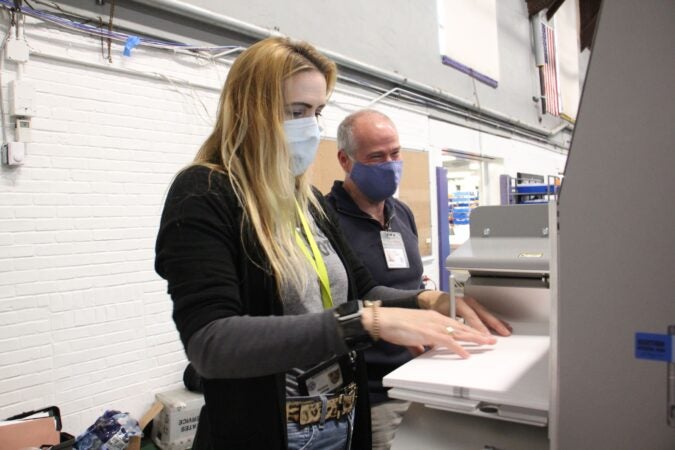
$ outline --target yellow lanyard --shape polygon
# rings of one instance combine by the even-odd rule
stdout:
[[[307,219],[296,201],[296,206],[306,240],[310,247],[312,253],[310,254],[304,239],[296,229],[296,240],[302,251],[316,272],[320,282],[320,287],[322,302],[324,309],[332,308],[333,304],[328,273],[320,251],[312,234]]]

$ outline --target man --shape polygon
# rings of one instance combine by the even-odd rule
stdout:
[[[335,181],[331,191],[326,197],[337,213],[342,231],[349,239],[352,249],[362,260],[378,284],[400,289],[422,289],[423,264],[419,252],[416,224],[411,209],[399,200],[392,197],[397,190],[402,172],[401,150],[397,131],[394,124],[386,115],[374,110],[360,110],[346,117],[338,127],[337,140],[339,162],[345,173],[345,181]],[[410,402],[389,399],[381,381],[384,376],[413,357],[407,348],[380,341],[365,352],[369,379],[373,440],[373,449],[390,449],[396,431]],[[491,329],[503,336],[510,335],[509,326],[493,316],[474,299],[458,297],[456,311],[471,326],[485,332]]]

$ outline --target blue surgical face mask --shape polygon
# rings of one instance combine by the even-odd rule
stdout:
[[[298,119],[286,120],[283,125],[291,157],[292,170],[295,177],[304,173],[314,160],[320,141],[320,129],[316,117],[308,117]]]
[[[349,176],[363,194],[371,200],[377,202],[382,201],[392,196],[397,190],[402,174],[402,161],[398,160],[374,164],[363,164],[355,161]]]

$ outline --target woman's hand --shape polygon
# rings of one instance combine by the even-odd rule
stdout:
[[[506,322],[496,317],[475,299],[468,296],[464,297],[456,296],[456,314],[464,319],[466,324],[479,331],[486,333],[492,330],[499,335],[508,337],[511,333],[511,326]],[[418,296],[418,302],[420,307],[424,309],[431,309],[445,315],[449,315],[450,307],[450,295],[442,291],[422,291]]]
[[[487,333],[479,331],[432,310],[422,310],[401,308],[379,307],[365,307],[362,314],[362,322],[365,329],[372,334],[374,327],[374,313],[376,316],[379,338],[391,343],[409,347],[423,353],[425,347],[447,347],[463,358],[469,358],[469,352],[460,345],[459,341],[471,342],[482,345],[496,343],[496,338]]]

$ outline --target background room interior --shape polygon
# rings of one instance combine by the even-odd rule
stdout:
[[[397,196],[413,208],[419,229],[421,254],[430,287],[448,288],[445,256],[469,238],[470,213],[475,207],[522,202],[504,193],[526,174],[541,176],[544,184],[559,186],[565,171],[592,49],[593,26],[597,18],[584,0],[548,1],[513,0],[453,1],[370,0],[273,2],[242,0],[219,2],[211,0],[72,0],[17,3],[0,0],[0,34],[3,38],[0,71],[3,142],[13,144],[4,150],[0,183],[0,419],[53,404],[60,408],[65,432],[80,434],[107,409],[117,409],[139,419],[153,405],[156,393],[181,388],[187,359],[171,317],[172,303],[153,266],[155,239],[166,191],[177,171],[189,163],[213,126],[219,94],[233,61],[242,50],[259,39],[278,34],[309,41],[338,63],[339,81],[321,118],[322,142],[312,170],[315,184],[324,194],[343,173],[335,156],[337,126],[347,114],[364,107],[385,112],[397,125],[404,157],[403,180]],[[620,14],[630,14],[629,2],[623,0]],[[550,201],[556,192],[532,200]]]

